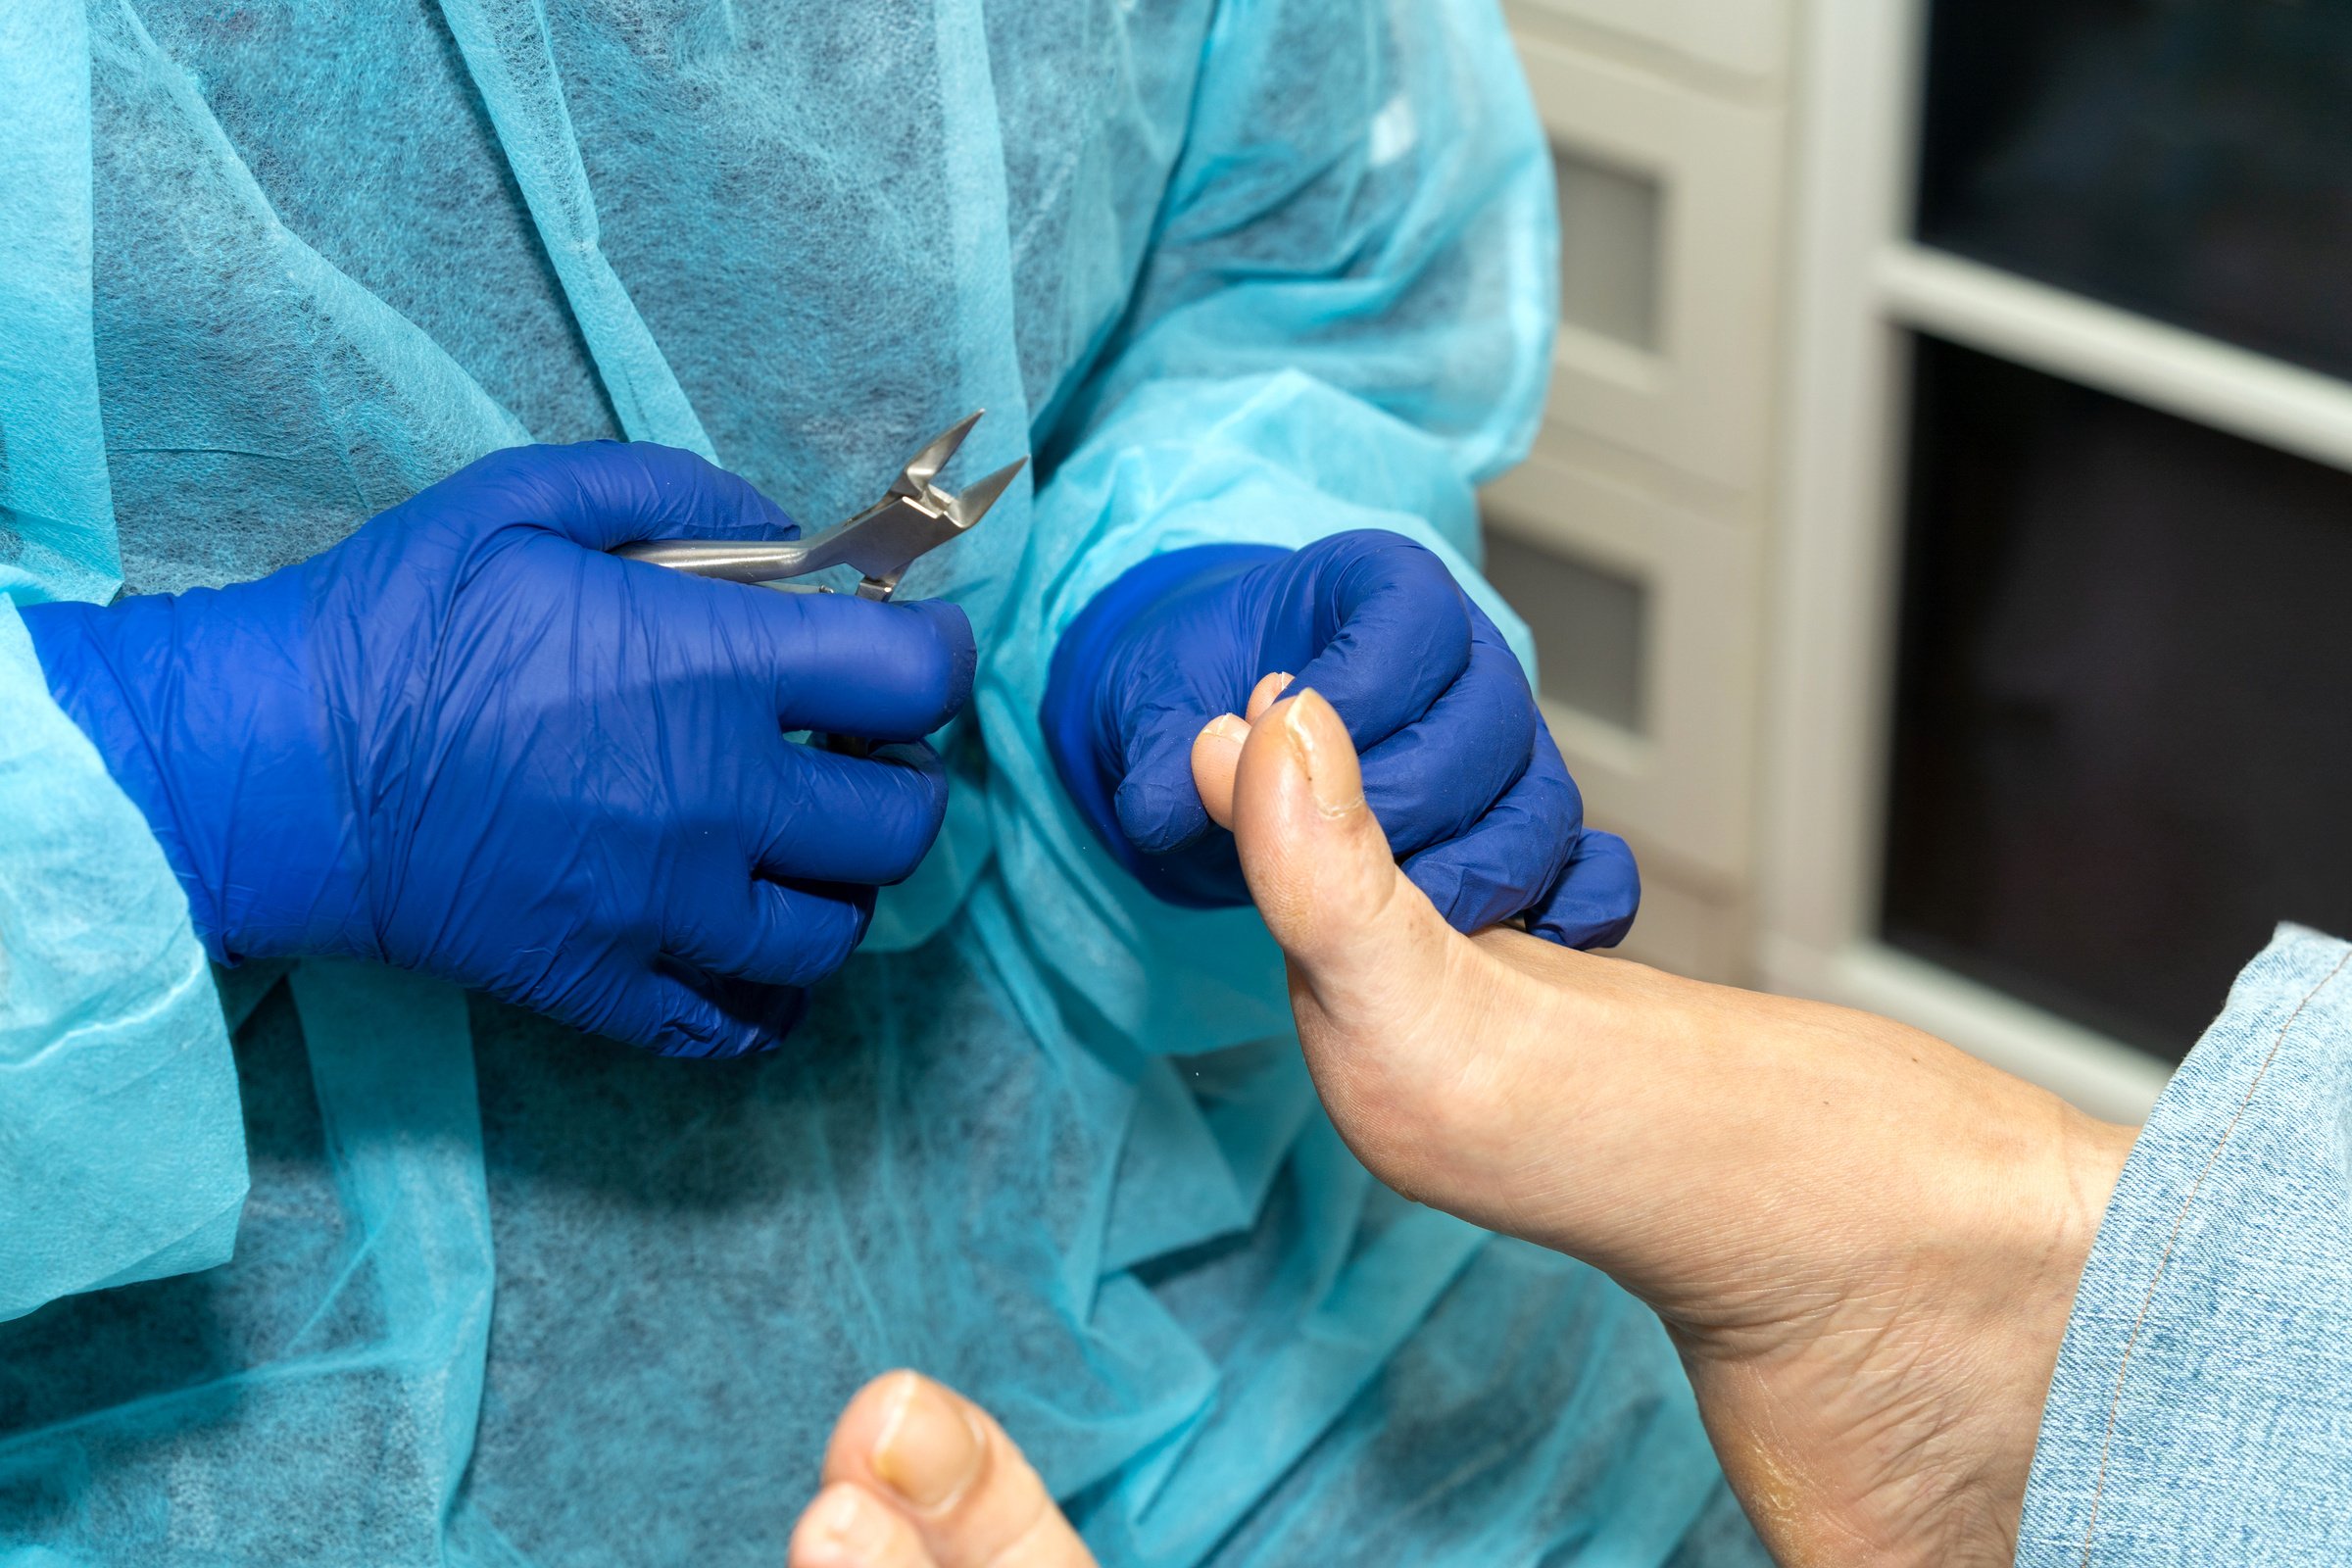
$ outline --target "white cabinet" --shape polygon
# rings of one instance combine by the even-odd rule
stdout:
[[[1754,77],[1775,76],[1785,69],[1790,24],[1791,0],[1515,0],[1510,9],[1515,19],[1537,24],[1547,18],[1611,33],[1713,69]]]
[[[1496,583],[1536,629],[1548,720],[1586,795],[1590,819],[1630,839],[1643,867],[1644,906],[1626,953],[1676,971],[1728,980],[1751,979],[1762,587],[1775,431],[1785,124],[1779,82],[1788,18],[1782,4],[1622,4],[1617,0],[1533,0],[1510,10],[1536,104],[1553,147],[1562,212],[1562,319],[1545,425],[1535,456],[1483,496]]]
[[[1777,301],[1783,124],[1779,113],[1731,101],[1551,42],[1522,38],[1520,51],[1560,170],[1564,318],[1555,355],[1552,419],[1728,488],[1752,492],[1764,482],[1768,457]],[[1650,292],[1638,286],[1646,266]]]
[[[1756,535],[1754,529],[1694,514],[1541,453],[1487,490],[1482,505],[1498,557],[1522,546],[1625,584],[1641,608],[1630,619],[1639,645],[1622,653],[1587,645],[1577,650],[1606,665],[1630,665],[1639,691],[1630,716],[1615,700],[1581,705],[1560,696],[1562,681],[1545,678],[1546,716],[1585,793],[1592,815],[1720,889],[1743,884],[1752,861],[1753,739],[1757,690]],[[1572,639],[1546,636],[1544,606],[1527,583],[1535,573],[1496,572],[1497,585],[1528,614],[1542,650]]]

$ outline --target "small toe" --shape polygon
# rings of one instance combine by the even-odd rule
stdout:
[[[804,1512],[790,1541],[788,1568],[938,1568],[915,1526],[888,1502],[856,1483],[838,1482],[825,1488]]]

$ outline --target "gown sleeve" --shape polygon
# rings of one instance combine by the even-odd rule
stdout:
[[[1091,842],[1048,763],[1037,716],[1055,642],[1095,594],[1146,557],[1193,545],[1239,541],[1296,547],[1348,528],[1390,528],[1437,550],[1533,668],[1526,630],[1478,576],[1476,486],[1523,455],[1539,419],[1556,316],[1556,224],[1546,148],[1497,11],[1487,0],[1240,0],[1219,7],[1200,73],[1189,130],[1125,317],[1040,442],[1044,469],[1011,632],[996,641],[978,696],[990,755],[995,839],[1017,915],[1037,939],[1077,959],[1063,970],[1119,1030],[1155,1051],[1194,1050],[1281,1032],[1279,965],[1249,911],[1176,911],[1156,904]]]
[[[16,606],[59,597],[104,602],[122,583],[92,338],[91,66],[83,8],[67,0],[24,0],[0,26],[0,100],[17,110],[0,144],[0,1321],[22,1316],[62,1296],[209,1267],[228,1258],[248,1181],[239,1096],[219,997],[178,884],[139,811],[112,781],[94,748],[52,699]]]

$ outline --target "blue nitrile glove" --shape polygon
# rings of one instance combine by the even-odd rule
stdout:
[[[1365,794],[1405,870],[1454,927],[1468,932],[1523,915],[1531,932],[1571,947],[1610,947],[1632,926],[1640,885],[1630,849],[1616,836],[1583,827],[1581,797],[1541,718],[1526,677],[1499,631],[1429,550],[1384,529],[1338,533],[1297,551],[1243,545],[1198,547],[1154,557],[1125,573],[1091,602],[1057,643],[1040,720],[1065,786],[1105,846],[1155,895],[1188,907],[1240,904],[1248,898],[1232,838],[1211,824],[1192,778],[1191,754],[1198,732],[1217,714],[1238,713],[1263,675],[1291,672],[1290,692],[1312,687],[1334,705],[1362,755]]]
[[[604,553],[624,542],[674,536],[792,537],[791,519],[747,483],[681,450],[593,442],[497,452],[375,518],[333,549],[255,582],[98,606],[48,604],[24,612],[50,686],[154,828],[188,894],[197,931],[219,961],[286,955],[354,955],[434,974],[667,1054],[728,1056],[775,1045],[806,1011],[806,988],[846,960],[871,914],[874,886],[908,876],[943,822],[946,776],[922,737],[950,719],[969,695],[975,649],[962,612],[945,603],[886,605],[699,579]],[[865,760],[789,742],[802,729],[900,741]]]

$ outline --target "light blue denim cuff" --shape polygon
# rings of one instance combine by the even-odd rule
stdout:
[[[2172,1081],[2132,1150],[2080,1286],[2041,1424],[2016,1559],[2022,1568],[2170,1564],[2341,1565],[2352,1561],[2352,946],[2299,927],[2285,926],[2238,978],[2224,1011]]]

